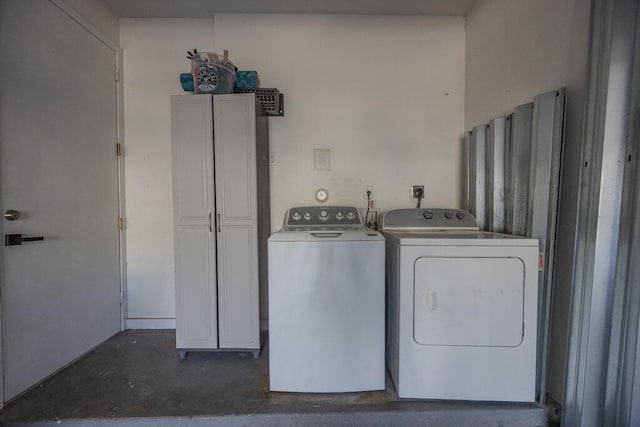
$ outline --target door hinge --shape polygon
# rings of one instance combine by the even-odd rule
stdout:
[[[120,143],[116,143],[116,154],[119,158],[122,154],[122,148]]]
[[[118,217],[117,224],[118,230],[120,230],[120,231],[124,229],[124,219],[122,217]]]

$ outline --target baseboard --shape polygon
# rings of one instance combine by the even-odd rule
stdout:
[[[147,319],[139,318],[127,318],[126,323],[127,329],[176,329],[176,323],[175,318],[165,318],[155,319],[151,318]]]

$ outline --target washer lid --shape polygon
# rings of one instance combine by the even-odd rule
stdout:
[[[382,222],[382,231],[405,230],[425,231],[430,230],[479,230],[478,224],[472,214],[466,211],[459,209],[425,208],[414,208],[410,209],[399,209],[387,211],[384,216]]]

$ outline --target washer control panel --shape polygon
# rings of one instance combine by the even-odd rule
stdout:
[[[385,214],[382,221],[382,230],[431,230],[446,229],[479,230],[478,224],[472,214],[464,210],[458,209],[426,208],[415,208],[411,209],[400,209],[388,211]]]
[[[313,228],[362,228],[363,224],[358,209],[354,207],[332,206],[322,207],[314,206],[308,207],[298,207],[290,208],[285,214],[284,226],[283,228],[287,230]]]

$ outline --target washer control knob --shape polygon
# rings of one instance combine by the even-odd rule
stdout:
[[[458,212],[456,216],[457,216],[457,218],[461,220],[464,219],[465,215],[463,212]]]
[[[433,219],[434,215],[432,211],[424,211],[423,216],[425,219],[429,220]]]
[[[445,218],[450,219],[454,216],[453,215],[452,212],[447,211],[444,215],[445,215]]]
[[[338,212],[336,215],[336,219],[338,220],[342,220],[344,218],[344,214],[342,212]]]
[[[304,219],[308,221],[311,219],[311,214],[308,212],[307,211],[304,215]]]
[[[329,214],[328,216],[328,212],[323,210],[319,214],[319,218],[321,221],[325,221],[328,220]]]
[[[292,216],[292,218],[295,222],[296,221],[300,220],[301,216],[299,212],[294,212]]]
[[[347,219],[351,220],[355,219],[355,214],[352,212],[348,212],[347,215]]]

